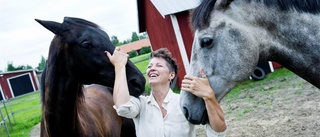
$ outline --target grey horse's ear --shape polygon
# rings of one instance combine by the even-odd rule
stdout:
[[[55,34],[58,35],[61,29],[61,23],[56,22],[52,21],[45,21],[37,19],[35,19],[37,22],[41,24],[41,25],[49,30]]]
[[[217,0],[215,4],[215,8],[214,9],[224,10],[224,9],[228,8],[228,7],[233,0]]]

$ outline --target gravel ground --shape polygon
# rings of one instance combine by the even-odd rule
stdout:
[[[227,136],[234,137],[276,137],[280,136],[285,137],[320,137],[320,90],[296,75],[290,75],[288,76],[260,84],[256,86],[241,90],[239,95],[231,98],[224,98],[220,103],[225,113],[225,117],[228,127]],[[30,133],[31,137],[39,137],[39,125],[38,123]],[[206,137],[205,132],[200,126],[197,126],[197,137]]]
[[[225,117],[228,127],[227,136],[232,137],[294,137],[320,137],[320,90],[296,75],[290,75],[288,76],[260,84],[255,87],[248,88],[240,91],[242,93],[237,96],[230,98],[224,98],[220,103],[225,113]],[[197,137],[205,137],[204,132],[198,132]]]

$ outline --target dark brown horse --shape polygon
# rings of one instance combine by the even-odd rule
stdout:
[[[65,17],[63,23],[59,23],[51,21],[47,21],[35,20],[43,26],[55,34],[50,46],[48,59],[43,74],[41,83],[42,97],[42,109],[41,136],[51,136],[55,137],[66,136],[90,136],[94,137],[103,136],[111,137],[126,136],[135,136],[134,126],[130,128],[130,124],[133,125],[132,121],[123,121],[123,118],[118,116],[113,108],[112,89],[114,85],[115,74],[113,66],[105,55],[104,50],[113,53],[115,47],[111,42],[108,35],[95,24],[91,22],[82,19]],[[126,68],[127,78],[130,94],[136,97],[140,95],[144,92],[145,80],[141,72],[135,66],[132,62],[128,61]],[[83,84],[94,84],[99,84],[84,88]],[[130,123],[128,125],[122,123]],[[127,129],[132,131],[125,131]]]

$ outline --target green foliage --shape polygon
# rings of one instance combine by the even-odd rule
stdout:
[[[128,54],[130,58],[136,57],[138,54],[136,53],[138,52],[134,50],[134,51],[129,52]]]
[[[151,91],[151,86],[147,83],[146,82],[144,95],[150,95]]]
[[[130,43],[131,42],[137,41],[141,39],[144,39],[148,37],[146,32],[141,33],[141,35],[138,35],[137,32],[132,32],[132,35],[130,39],[123,40],[121,43],[117,36],[111,36],[111,42],[112,42],[114,46],[119,46]]]
[[[25,68],[27,69],[31,69],[34,68],[30,65],[26,65]]]
[[[7,71],[13,71],[17,69],[13,66],[13,62],[8,62],[7,65]]]
[[[8,62],[7,65],[7,71],[14,71],[19,70],[32,69],[32,66],[28,65],[24,66],[25,65],[20,65],[16,67],[14,66],[12,61],[10,62]]]
[[[135,32],[133,32],[131,38],[131,42],[138,41],[139,39],[139,37],[137,33]]]
[[[39,64],[38,65],[37,69],[39,70],[43,70],[45,67],[46,63],[46,59],[42,56],[41,55],[41,60]]]
[[[118,46],[120,44],[117,36],[111,36],[111,42],[112,42],[114,46]]]
[[[143,32],[140,36],[139,34],[139,39],[144,39],[148,37],[146,32]]]
[[[131,42],[131,40],[127,39],[128,40],[124,40],[121,44],[122,45],[127,44]]]
[[[140,51],[140,55],[141,54],[151,53],[151,47],[149,46],[145,46],[147,47],[142,47]]]

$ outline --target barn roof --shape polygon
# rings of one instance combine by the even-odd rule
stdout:
[[[142,48],[143,47],[147,47],[151,45],[149,39],[147,38],[145,39],[144,39],[137,41],[122,45],[120,47],[121,50],[127,53],[132,51],[134,50],[138,50]]]
[[[15,73],[26,72],[33,71],[37,71],[37,69],[26,69],[24,70],[9,71],[5,72],[0,72],[0,75],[8,74]]]
[[[152,3],[163,17],[166,15],[168,15],[184,11],[195,8],[197,6],[200,4],[200,0],[151,0]]]

